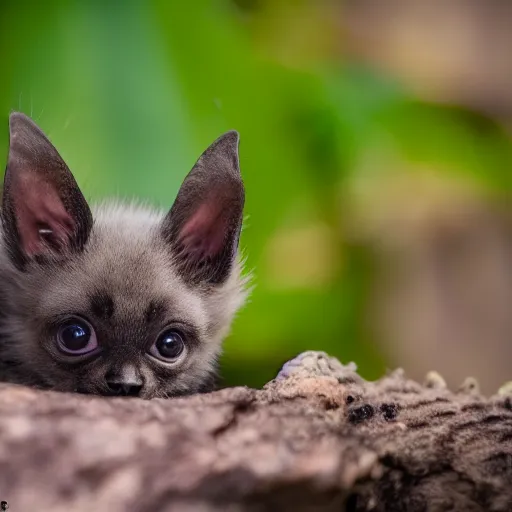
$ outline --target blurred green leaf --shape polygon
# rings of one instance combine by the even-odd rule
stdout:
[[[258,386],[271,377],[285,360],[306,349],[327,350],[344,361],[355,359],[364,375],[375,377],[385,366],[366,312],[372,293],[374,260],[368,248],[349,240],[344,229],[349,207],[343,202],[366,154],[385,146],[407,163],[431,164],[441,172],[476,181],[484,189],[507,195],[511,188],[512,147],[508,135],[494,123],[460,108],[423,103],[391,80],[356,63],[344,64],[334,58],[338,33],[324,2],[231,2],[227,0],[184,2],[126,0],[108,2],[51,0],[46,3],[3,1],[0,20],[0,52],[4,74],[0,87],[2,159],[7,153],[7,114],[17,108],[33,116],[63,154],[88,196],[96,200],[107,196],[136,197],[167,208],[171,204],[184,177],[204,149],[223,132],[236,128],[241,134],[241,165],[247,192],[246,215],[242,244],[256,285],[249,304],[242,311],[225,346],[223,369],[226,384],[243,383]],[[389,161],[372,174],[377,181]]]

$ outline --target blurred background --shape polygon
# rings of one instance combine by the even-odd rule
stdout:
[[[10,110],[21,110],[34,118],[61,152],[89,200],[112,196],[135,197],[169,208],[184,177],[202,151],[225,130],[236,129],[241,133],[241,167],[247,190],[246,219],[242,242],[256,285],[250,302],[239,315],[226,345],[222,363],[224,383],[259,386],[274,376],[283,362],[306,349],[324,350],[346,362],[355,361],[364,377],[372,379],[399,365],[413,378],[422,379],[427,371],[436,369],[456,388],[468,374],[478,378],[487,394],[512,377],[512,225],[510,199],[512,188],[512,30],[512,3],[499,0],[425,2],[421,0],[196,0],[192,1],[138,0],[51,0],[36,2],[3,0],[0,9],[0,138],[0,158],[5,161],[8,137],[7,120]]]

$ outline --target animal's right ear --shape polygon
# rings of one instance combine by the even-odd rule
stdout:
[[[86,201],[69,169],[53,145],[31,119],[20,113],[11,113],[9,120],[10,139],[8,161],[5,173],[1,216],[5,240],[11,259],[19,268],[23,268],[26,263],[35,258],[42,259],[60,256],[82,249],[88,238],[93,222],[92,214]]]

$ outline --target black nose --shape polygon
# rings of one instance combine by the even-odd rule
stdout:
[[[142,390],[142,382],[138,379],[123,380],[113,375],[111,376],[107,375],[107,379],[108,395],[119,396],[138,396]]]
[[[131,365],[125,365],[123,368],[110,370],[106,375],[105,378],[107,386],[107,395],[122,396],[139,396],[143,388],[144,383],[142,377],[135,367]]]
[[[118,395],[123,396],[138,396],[142,389],[142,385],[137,383],[108,382],[107,383],[110,394],[116,396]]]

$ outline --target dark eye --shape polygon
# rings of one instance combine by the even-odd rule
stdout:
[[[88,353],[96,349],[98,345],[95,333],[89,323],[82,319],[71,319],[59,326],[57,333],[57,340],[59,347],[63,352],[74,355],[80,355]]]
[[[185,346],[182,335],[176,330],[170,329],[161,333],[151,348],[150,353],[157,358],[169,361],[175,360],[183,353]]]

